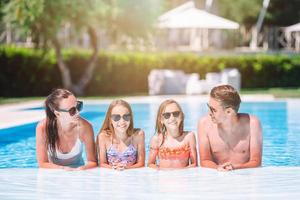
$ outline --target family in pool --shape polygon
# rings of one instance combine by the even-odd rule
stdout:
[[[260,167],[262,159],[262,131],[259,119],[255,116],[244,113],[238,113],[241,100],[237,91],[231,85],[222,85],[214,87],[211,91],[208,105],[209,113],[198,121],[197,141],[194,132],[184,131],[184,114],[179,104],[175,100],[169,99],[161,103],[158,109],[156,120],[155,133],[151,138],[148,160],[148,167],[156,169],[184,168],[197,167],[197,143],[201,166],[216,169],[220,171],[227,171],[245,168]],[[109,106],[103,123],[95,142],[92,125],[79,114],[83,107],[83,103],[77,99],[70,91],[63,89],[56,89],[46,98],[45,103],[46,118],[39,122],[36,128],[36,149],[39,168],[53,168],[69,170],[83,170],[98,167],[120,170],[145,167],[145,134],[143,130],[134,127],[132,110],[129,104],[123,100],[113,100]],[[87,162],[82,161],[83,148],[85,148]]]

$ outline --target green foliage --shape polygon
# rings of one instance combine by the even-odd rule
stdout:
[[[270,3],[269,7],[267,11],[266,20],[266,24],[278,26],[287,26],[295,24],[299,22],[300,20],[300,1],[298,0],[287,0],[289,1],[283,0],[271,0]]]
[[[13,25],[15,29],[19,30],[22,34],[30,34],[38,44],[42,43],[45,48],[58,34],[62,30],[64,26],[68,26],[72,28],[71,34],[73,38],[79,37],[82,33],[86,31],[88,27],[95,27],[104,29],[113,36],[118,34],[137,35],[143,36],[151,29],[155,19],[158,15],[159,5],[159,0],[143,0],[145,1],[133,0],[129,1],[125,0],[113,0],[109,1],[103,0],[21,0],[11,0],[3,5],[1,9],[5,16],[5,21]]]
[[[55,65],[55,60],[54,55],[50,53],[43,57],[41,51],[34,50],[30,49],[10,47],[6,47],[0,46],[0,89],[1,91],[0,96],[24,96],[47,95],[49,92],[49,88],[53,88],[60,85],[60,76],[57,68]]]
[[[98,54],[98,59],[92,79],[86,89],[86,95],[117,95],[126,94],[147,93],[148,84],[147,79],[148,75],[152,69],[179,69],[183,70],[187,73],[198,73],[203,78],[207,72],[218,72],[222,69],[227,68],[238,68],[242,76],[242,88],[249,88],[288,87],[299,87],[300,67],[300,56],[276,55],[246,55],[224,56],[212,57],[214,56],[198,56],[194,54],[172,53],[174,54],[162,53],[120,53],[102,52]],[[60,74],[57,68],[54,53],[49,51],[43,58],[41,51],[23,48],[7,47],[1,46],[0,51],[0,96],[46,96],[53,88],[62,86]],[[88,57],[92,53],[88,51],[68,50],[64,52],[64,59],[70,67],[73,80],[78,80],[86,68],[88,61]]]
[[[4,19],[11,24],[18,30],[25,34],[30,34],[36,42],[42,42],[45,44],[55,38],[64,25],[69,24],[73,27],[77,35],[80,31],[84,31],[89,26],[98,25],[101,18],[104,14],[106,8],[101,0],[57,0],[53,1],[43,0],[11,0],[4,5],[2,9],[5,15]]]
[[[227,18],[235,21],[239,23],[243,24],[247,26],[250,26],[256,23],[260,10],[262,6],[262,0],[250,0],[252,1],[246,0],[234,0],[236,1],[228,0],[218,0],[217,3],[218,11],[220,15]]]

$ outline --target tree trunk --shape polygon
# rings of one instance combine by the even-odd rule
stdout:
[[[95,69],[98,56],[98,44],[96,31],[91,27],[90,28],[89,26],[88,31],[90,38],[91,42],[90,40],[93,49],[93,53],[88,63],[88,64],[87,68],[85,72],[82,76],[77,84],[73,86],[73,91],[79,95],[83,95],[84,94],[84,90],[91,79],[93,74],[94,69]]]
[[[69,68],[68,68],[63,60],[63,57],[61,51],[61,47],[57,38],[54,38],[52,41],[53,44],[55,49],[56,59],[57,57],[58,66],[62,76],[62,79],[63,87],[67,89],[71,89],[72,87],[72,82],[70,74],[70,72]]]
[[[91,79],[93,74],[93,72],[96,66],[96,63],[98,56],[97,35],[95,30],[91,27],[90,28],[89,26],[88,31],[90,37],[91,43],[93,49],[93,53],[88,63],[88,64],[87,68],[77,84],[73,84],[72,81],[70,71],[69,69],[63,60],[63,57],[61,51],[61,47],[59,43],[57,38],[53,39],[52,42],[54,46],[57,60],[59,69],[61,73],[62,77],[63,87],[70,90],[76,94],[77,95],[84,95],[84,90]]]

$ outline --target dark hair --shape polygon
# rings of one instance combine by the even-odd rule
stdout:
[[[237,112],[238,112],[241,101],[240,97],[236,89],[230,85],[221,85],[213,88],[210,93],[210,96],[216,100],[220,102],[224,109],[229,107],[236,111]]]
[[[59,139],[57,127],[57,119],[55,113],[53,112],[59,108],[59,104],[62,99],[67,98],[74,94],[69,91],[65,89],[56,89],[49,95],[48,95],[45,101],[46,121],[46,146],[50,151],[53,156],[56,157],[56,147],[59,143]]]

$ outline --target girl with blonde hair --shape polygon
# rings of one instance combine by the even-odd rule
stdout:
[[[184,114],[180,106],[176,101],[172,100],[165,100],[160,106],[158,110],[156,121],[156,133],[151,140],[149,156],[148,162],[148,166],[152,168],[174,168],[197,167],[197,161],[196,140],[193,132],[184,131]]]
[[[145,138],[144,133],[142,130],[134,128],[133,119],[133,114],[130,105],[126,101],[122,100],[114,100],[110,105],[108,109],[100,132],[97,137],[97,147],[99,163],[100,167],[110,168],[119,170],[135,168],[143,167],[145,164],[145,151],[144,142]]]

